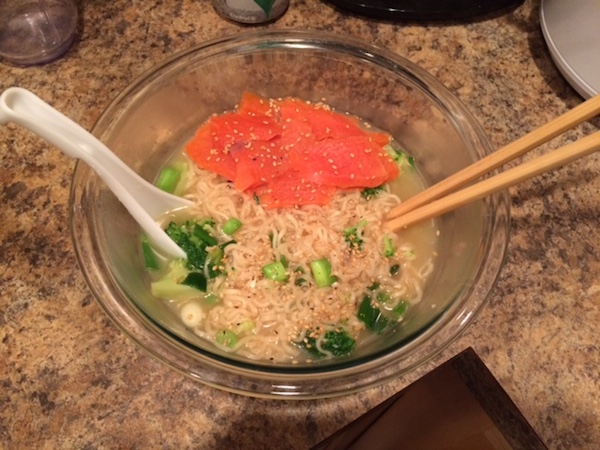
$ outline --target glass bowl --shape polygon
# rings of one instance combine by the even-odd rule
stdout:
[[[490,144],[473,116],[444,86],[416,65],[386,50],[330,34],[298,31],[260,31],[240,34],[207,42],[178,54],[138,78],[105,109],[92,132],[130,166],[148,180],[153,180],[161,167],[194,133],[198,126],[212,114],[232,109],[246,90],[268,97],[292,96],[313,101],[324,99],[337,110],[352,113],[391,133],[404,149],[413,155],[426,182],[431,185],[491,152]],[[496,194],[436,219],[440,234],[438,258],[420,304],[411,309],[397,330],[352,358],[310,364],[280,365],[252,361],[228,354],[195,336],[162,302],[152,298],[139,244],[139,228],[119,202],[86,164],[79,163],[75,170],[70,201],[72,232],[79,263],[94,296],[119,328],[144,349],[170,367],[194,379],[215,387],[248,395],[279,398],[313,398],[342,395],[382,383],[406,373],[427,361],[451,343],[471,323],[486,301],[504,262],[509,233],[509,203],[507,193]]]

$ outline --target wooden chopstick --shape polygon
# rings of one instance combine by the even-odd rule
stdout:
[[[385,226],[392,230],[398,230],[418,222],[440,215],[476,200],[545,172],[564,165],[596,151],[600,150],[600,130],[579,140],[487,179],[441,198],[385,222]]]
[[[440,197],[474,180],[535,148],[575,126],[600,114],[600,94],[584,102],[560,116],[511,143],[458,172],[448,177],[420,193],[410,198],[388,212],[387,219],[389,220],[403,215],[416,208]]]

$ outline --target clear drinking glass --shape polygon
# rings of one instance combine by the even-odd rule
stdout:
[[[69,49],[75,38],[78,18],[78,11],[74,0],[2,0],[0,4],[0,58],[11,63],[24,66],[45,63],[55,59],[62,55]]]
[[[213,6],[220,15],[230,20],[241,23],[248,24],[260,24],[274,21],[283,15],[289,6],[289,0],[213,0]]]

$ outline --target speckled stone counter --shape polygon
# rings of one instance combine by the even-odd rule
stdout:
[[[114,327],[90,293],[79,270],[69,234],[68,197],[74,162],[24,129],[11,125],[0,128],[0,449],[207,448],[306,449],[470,345],[472,345],[550,449],[600,449],[600,226],[600,154],[591,156],[511,189],[513,221],[508,259],[488,305],[467,332],[426,365],[410,375],[360,393],[327,400],[288,402],[241,397],[201,385],[163,366],[143,352]],[[352,36],[397,52],[432,73],[474,111],[495,147],[503,145],[583,101],[554,67],[538,26],[539,0],[529,0],[512,12],[467,23],[420,24],[377,21],[345,14],[317,0],[292,0],[288,12],[268,28],[317,29]],[[15,85],[30,89],[89,129],[110,101],[139,74],[175,52],[210,39],[247,28],[222,20],[207,0],[114,1],[82,0],[79,40],[64,58],[42,67],[18,68],[0,64],[0,89]],[[565,134],[552,145],[564,144],[599,128],[598,119]]]

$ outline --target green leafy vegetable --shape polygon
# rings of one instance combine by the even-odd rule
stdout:
[[[382,185],[377,187],[371,188],[366,188],[361,191],[361,195],[365,200],[369,200],[375,197],[380,193],[385,190],[384,186]]]
[[[190,272],[181,283],[181,284],[192,287],[201,291],[206,292],[207,288],[207,280],[203,273],[197,272]]]
[[[305,271],[303,267],[302,266],[298,266],[294,271],[295,278],[294,283],[297,286],[305,286],[309,283],[308,282],[304,277]]]
[[[352,353],[355,349],[356,341],[342,328],[334,330],[330,330],[326,332],[321,340],[320,345],[321,349],[330,353],[334,356],[346,356]],[[313,330],[308,330],[302,344],[310,354],[316,357],[324,356],[325,354],[320,351],[317,345],[317,341],[319,337],[319,333]]]
[[[391,257],[395,255],[396,249],[393,241],[391,237],[385,235],[384,240],[384,253],[385,257]]]
[[[181,225],[171,222],[165,230],[168,236],[178,245],[183,249],[187,256],[187,265],[189,269],[203,269],[207,254],[206,248],[207,246],[195,232],[196,228],[200,228],[199,225],[193,222],[187,222]]]
[[[343,229],[343,235],[346,242],[347,242],[351,249],[361,250],[364,242],[362,238],[363,230],[367,226],[367,221],[361,220],[356,226],[352,227],[348,227]]]
[[[214,220],[207,219],[200,221],[191,220],[181,224],[177,224],[173,222],[169,223],[165,231],[170,238],[184,250],[187,256],[187,260],[186,264],[189,270],[203,270],[207,261],[212,271],[210,274],[211,277],[218,275],[219,271],[213,268],[218,267],[223,255],[223,248],[231,243],[231,241],[215,248],[210,248],[217,246],[218,241],[213,235]]]
[[[151,283],[151,291],[154,296],[162,298],[177,299],[182,299],[197,298],[203,296],[202,292],[196,287],[188,284],[183,284],[190,274],[190,270],[185,266],[185,260],[179,259],[170,262],[166,272],[161,278]]]
[[[208,280],[221,274],[223,269],[221,265],[224,254],[224,248],[235,241],[230,241],[220,244],[213,234],[215,222],[211,219],[185,221],[182,225],[170,222],[165,231],[186,253],[187,259],[176,260],[171,262],[166,272],[162,277],[151,284],[151,288],[154,295],[164,298],[185,298],[198,297],[200,292],[207,292]]]
[[[394,321],[398,321],[403,317],[410,305],[406,300],[395,298],[391,292],[383,288],[378,283],[374,283],[368,289],[359,305],[357,316],[365,325],[368,330],[380,334],[384,332]]]
[[[369,330],[378,333],[382,333],[387,326],[389,321],[382,313],[380,309],[373,305],[373,301],[369,295],[365,295],[359,307],[357,316],[365,325]]]
[[[304,278],[299,277],[301,278],[295,278],[294,284],[297,286],[306,286],[308,283],[308,281]]]
[[[379,282],[374,282],[370,287],[369,285],[368,290],[373,291],[374,291],[380,288],[380,284]]]

